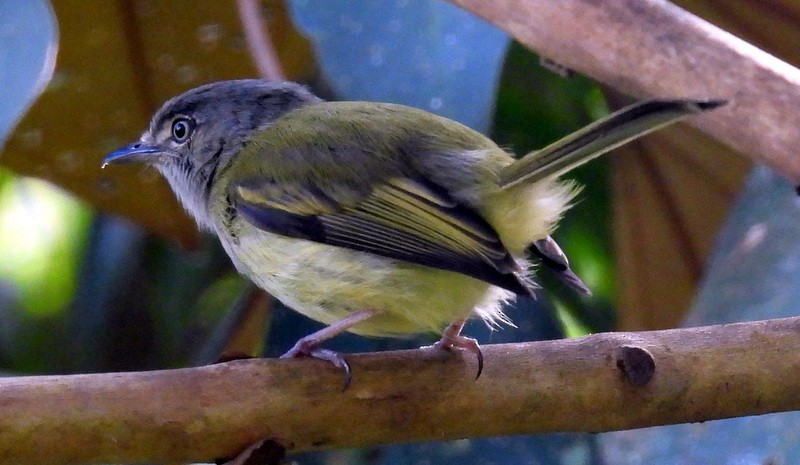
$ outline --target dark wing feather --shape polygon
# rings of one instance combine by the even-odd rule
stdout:
[[[230,196],[233,206],[246,220],[260,229],[278,234],[361,251],[408,262],[461,273],[523,295],[533,295],[530,287],[516,274],[518,267],[491,226],[475,211],[453,200],[443,189],[424,181],[396,177],[387,180],[366,193],[336,196],[347,201],[338,201],[314,186],[271,182],[262,178],[250,179],[232,186]]]

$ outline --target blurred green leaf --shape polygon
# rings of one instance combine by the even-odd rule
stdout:
[[[521,155],[542,147],[578,129],[608,112],[601,90],[592,80],[579,76],[564,78],[542,67],[538,56],[514,42],[509,49],[498,95],[498,102],[493,132],[494,140]],[[609,163],[602,157],[571,172],[566,176],[576,180],[582,187],[574,206],[566,213],[554,235],[566,253],[575,272],[585,280],[594,293],[593,298],[587,299],[566,288],[544,270],[539,270],[537,277],[549,295],[561,304],[562,312],[570,312],[576,320],[593,331],[610,329],[613,325],[614,272],[612,254],[610,197],[608,185]]]
[[[45,182],[27,178],[14,178],[4,172],[0,186],[0,257],[0,278],[5,278],[14,284],[18,292],[19,300],[26,311],[36,315],[51,314],[63,309],[71,300],[75,290],[77,271],[87,233],[87,228],[91,215],[87,207],[74,198]]]

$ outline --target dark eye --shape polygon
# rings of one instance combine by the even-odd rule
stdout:
[[[183,143],[190,137],[193,127],[193,123],[191,119],[183,117],[174,119],[172,126],[172,138],[175,142],[179,143]]]

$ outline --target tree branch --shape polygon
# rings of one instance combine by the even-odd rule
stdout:
[[[260,10],[260,6],[257,0],[237,0],[237,7],[248,48],[261,77],[268,79],[281,80],[286,78],[276,52],[267,32]]]
[[[800,375],[800,318],[639,333],[607,333],[569,340],[483,346],[487,365],[481,378],[474,381],[475,359],[469,355],[420,350],[352,355],[353,383],[342,393],[340,371],[317,360],[244,360],[197,368],[153,372],[12,378],[0,379],[0,463],[185,462],[229,457],[262,438],[273,438],[292,451],[352,447],[408,441],[567,431],[606,431],[800,409]]]
[[[505,30],[522,43],[560,64],[596,79],[624,93],[639,97],[664,97],[723,98],[731,101],[727,106],[689,122],[751,158],[774,167],[796,182],[800,182],[800,157],[796,156],[800,141],[800,70],[747,43],[664,0],[492,0],[450,0]]]

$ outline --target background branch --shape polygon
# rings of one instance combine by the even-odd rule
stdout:
[[[282,80],[286,78],[274,47],[269,38],[261,13],[260,5],[258,0],[237,0],[237,8],[244,32],[248,48],[261,77],[276,80]]]
[[[485,18],[543,56],[606,84],[619,91],[637,97],[668,97],[723,98],[731,101],[726,107],[702,117],[692,119],[691,123],[753,159],[776,168],[795,182],[800,182],[800,157],[796,156],[800,141],[800,74],[800,70],[749,44],[664,0],[507,0],[450,0],[455,3]]]
[[[569,340],[483,346],[487,364],[481,379],[474,381],[475,357],[421,350],[354,355],[349,358],[353,368],[353,384],[342,393],[340,371],[316,360],[245,360],[197,368],[153,372],[13,378],[0,379],[0,463],[173,462],[204,461],[232,455],[263,438],[273,438],[292,451],[372,445],[393,442],[566,431],[606,431],[800,409],[800,377],[795,375],[800,362],[800,318],[640,333],[607,333]]]

